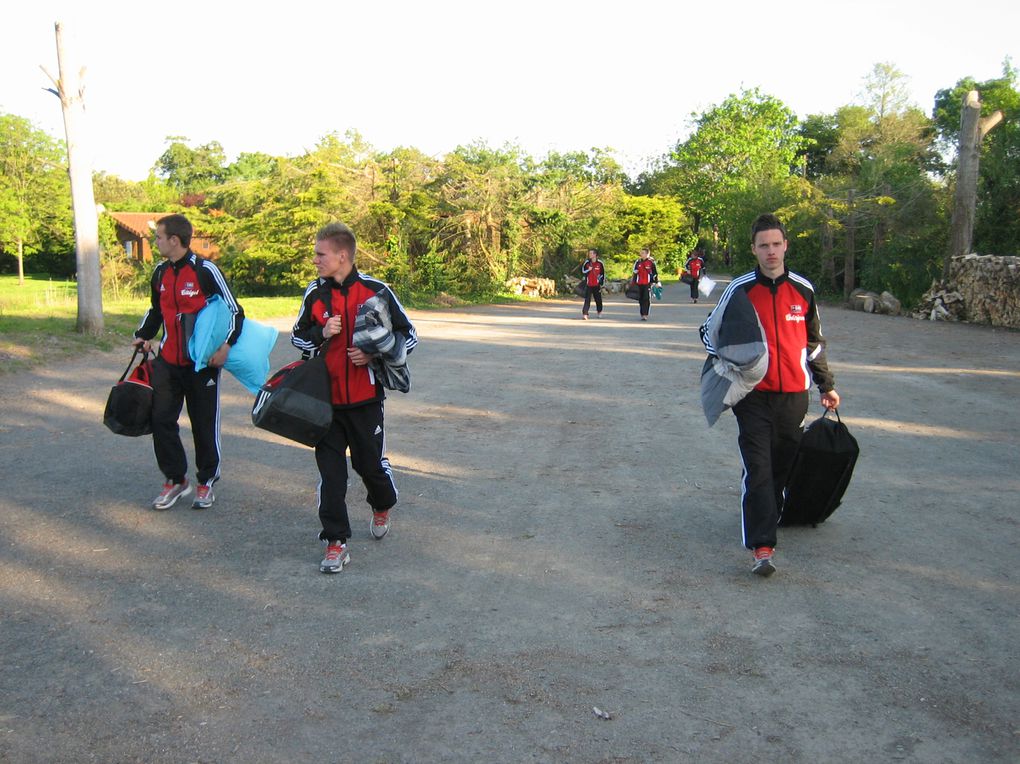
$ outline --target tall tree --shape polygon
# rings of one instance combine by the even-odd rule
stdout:
[[[166,139],[169,145],[157,161],[153,169],[162,178],[182,195],[200,194],[221,182],[225,176],[225,153],[220,143],[213,141],[193,148],[188,145],[188,138],[181,136],[168,136]]]
[[[61,22],[56,22],[55,27],[59,79],[50,78],[56,87],[53,91],[61,101],[65,129],[76,247],[78,312],[76,326],[78,333],[98,335],[102,333],[104,325],[99,250],[98,216],[92,181],[92,168],[83,145],[84,119],[83,85],[80,78],[85,69],[75,69],[65,51]]]
[[[63,147],[46,133],[35,128],[27,119],[9,114],[0,114],[0,248],[16,256],[20,284],[24,283],[24,255],[40,251],[44,243],[55,239],[51,232],[69,227],[71,215],[69,206],[70,192]]]
[[[694,132],[688,139],[678,144],[671,153],[664,174],[661,188],[676,195],[691,212],[696,232],[705,226],[717,226],[725,232],[735,229],[733,215],[735,199],[756,187],[774,183],[790,176],[803,141],[795,114],[778,99],[754,89],[730,96],[720,104],[694,117]]]

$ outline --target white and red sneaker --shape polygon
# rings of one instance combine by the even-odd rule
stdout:
[[[370,527],[373,537],[378,540],[383,538],[387,534],[390,527],[389,510],[382,511],[374,511]]]
[[[346,543],[339,541],[331,541],[327,543],[326,553],[320,564],[320,572],[325,573],[338,573],[342,571],[344,566],[350,562],[350,555]]]
[[[183,496],[187,496],[191,491],[191,487],[186,478],[183,483],[175,483],[168,481],[163,485],[161,493],[153,500],[152,505],[154,509],[159,510],[169,509]]]

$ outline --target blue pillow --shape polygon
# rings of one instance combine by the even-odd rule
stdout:
[[[269,357],[278,337],[277,329],[246,318],[242,325],[242,331],[235,345],[231,348],[224,368],[231,373],[253,394],[258,392],[269,373]],[[231,313],[224,300],[218,295],[210,295],[205,306],[196,316],[195,327],[188,346],[189,354],[195,363],[195,370],[199,371],[208,365],[208,360],[225,341],[229,332]]]

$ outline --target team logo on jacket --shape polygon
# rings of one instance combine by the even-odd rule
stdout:
[[[789,312],[786,314],[785,319],[792,322],[804,322],[805,318],[803,314],[803,306],[800,304],[794,304],[789,306]]]
[[[180,294],[183,296],[196,296],[200,294],[199,290],[195,288],[195,284],[192,282],[185,282],[184,288],[182,288]]]

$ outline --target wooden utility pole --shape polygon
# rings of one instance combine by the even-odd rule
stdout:
[[[67,62],[63,43],[61,22],[55,22],[55,29],[59,79],[55,79],[43,69],[56,88],[50,90],[60,98],[65,130],[74,222],[76,249],[78,310],[76,329],[79,333],[97,335],[102,333],[104,326],[98,240],[98,218],[94,194],[91,162],[83,148],[84,101],[81,80],[84,69],[75,72]]]
[[[984,136],[1002,120],[1002,112],[998,111],[988,117],[980,118],[981,105],[978,91],[972,90],[964,97],[958,148],[958,166],[951,226],[950,247],[944,262],[943,279],[948,279],[951,261],[954,256],[968,254],[971,250],[978,188],[980,145]]]

